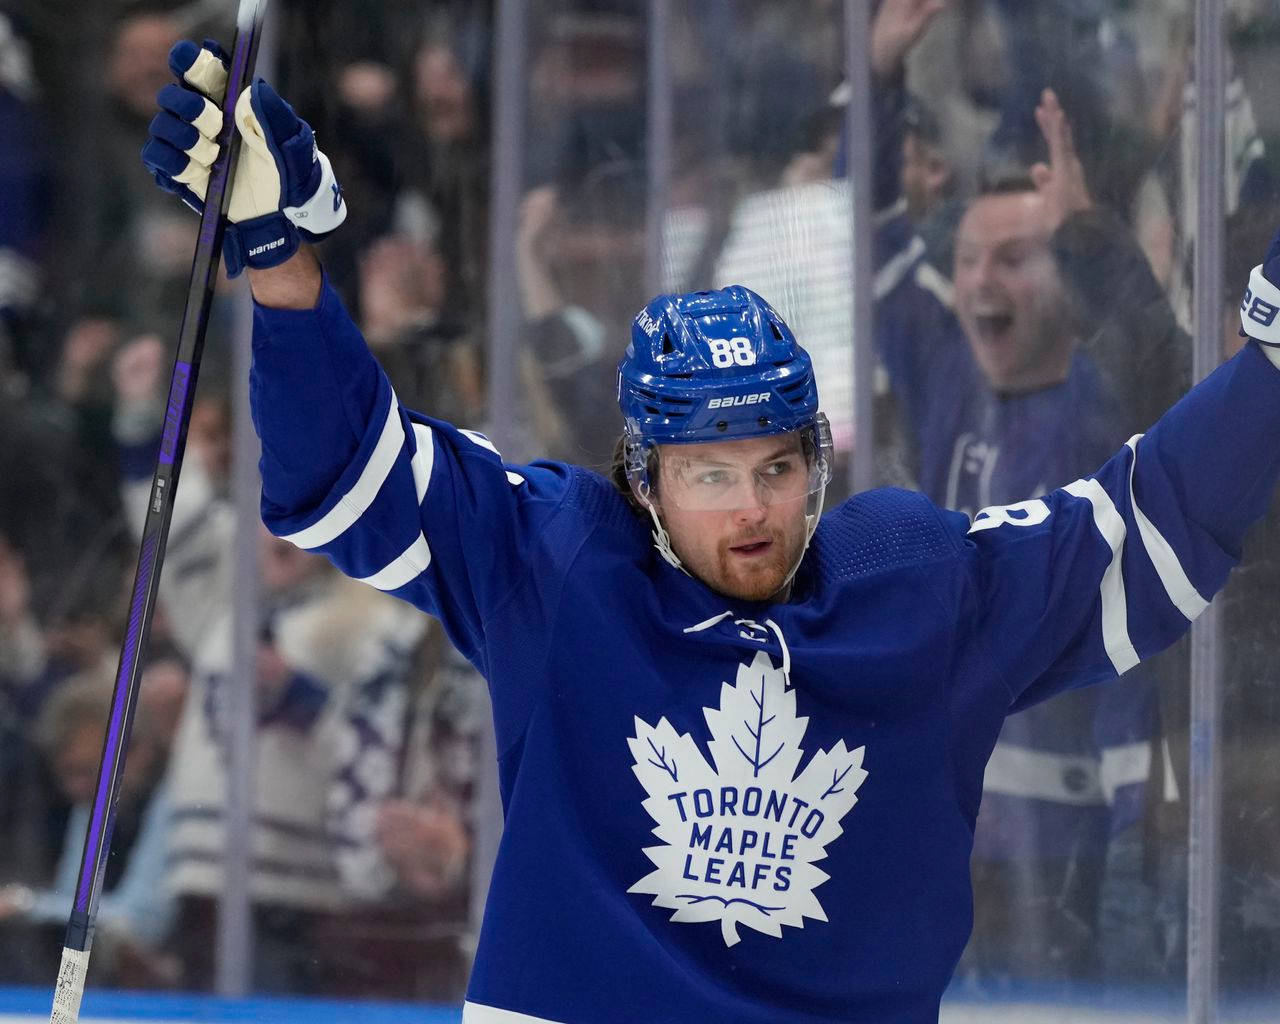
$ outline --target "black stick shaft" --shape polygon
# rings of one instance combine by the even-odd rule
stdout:
[[[211,169],[168,395],[163,433],[144,526],[126,633],[124,637],[96,787],[88,825],[51,1020],[57,1022],[76,1020],[113,828],[138,693],[143,658],[154,613],[177,484],[179,478],[225,228],[225,216],[241,139],[234,129],[234,102],[251,82],[266,0],[241,0],[224,104],[224,124],[219,137],[219,156]],[[69,952],[85,954],[68,964]],[[70,989],[75,987],[73,1008],[69,1004]]]

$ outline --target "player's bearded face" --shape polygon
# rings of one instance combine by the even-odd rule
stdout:
[[[806,509],[811,486],[809,465],[798,433],[695,445],[661,446],[657,503],[673,549],[690,573],[718,592],[741,600],[762,601],[786,596],[781,593],[804,550],[806,538]]]

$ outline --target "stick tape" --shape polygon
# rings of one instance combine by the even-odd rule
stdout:
[[[88,950],[82,951],[64,947],[61,964],[55,989],[50,1024],[77,1024],[90,954]]]

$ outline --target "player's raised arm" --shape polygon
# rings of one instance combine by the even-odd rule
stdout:
[[[258,309],[256,332],[270,311],[315,311],[322,305],[323,277],[317,260],[304,243],[329,234],[345,221],[346,204],[327,157],[318,149],[312,130],[267,83],[259,79],[236,100],[235,117],[242,141],[223,252],[230,277],[248,270]],[[325,347],[319,338],[304,340],[296,353],[278,345],[272,353],[255,352],[253,400],[260,431],[262,410],[276,407],[286,396],[311,413],[305,430],[272,431],[264,443],[263,468],[270,486],[276,476],[289,480],[289,501],[317,501],[355,456],[366,417],[373,411],[380,373],[357,330],[347,322],[338,333],[345,334],[343,381],[339,385],[304,370],[306,360],[315,361]],[[179,81],[164,87],[157,96],[158,110],[141,157],[159,185],[201,210],[223,117],[213,101],[225,90],[227,56],[216,44],[181,41],[170,52],[170,67]]]
[[[307,244],[334,231],[345,218],[346,200],[308,124],[265,82],[258,80],[236,102],[236,125],[244,140],[232,198],[224,256],[232,277],[247,269],[255,299],[254,348],[250,390],[254,421],[262,443],[263,519],[273,532],[305,549],[323,553],[347,574],[440,616],[458,648],[475,660],[482,660],[486,617],[527,572],[531,554],[575,477],[566,467],[508,467],[486,437],[405,410]],[[173,48],[169,63],[180,81],[162,90],[143,159],[161,185],[199,209],[216,147],[219,116],[208,96],[218,94],[224,80],[224,55],[211,43],[200,49],[186,41]]]
[[[234,117],[243,142],[228,212],[228,225],[223,250],[229,275],[236,278],[246,267],[260,272],[294,262],[287,274],[259,275],[253,284],[288,308],[304,308],[306,283],[317,286],[310,296],[313,305],[318,295],[318,267],[305,257],[292,261],[303,242],[323,239],[345,221],[346,206],[328,158],[318,149],[312,130],[265,81],[258,79],[237,98]],[[200,47],[182,40],[170,52],[170,66],[179,81],[163,88],[156,97],[160,110],[152,122],[142,158],[160,186],[178,195],[194,209],[202,209],[223,116],[215,103],[226,89],[228,55],[211,41]]]
[[[1063,689],[1119,674],[1173,642],[1208,604],[1240,557],[1245,530],[1265,514],[1280,473],[1280,260],[1279,235],[1262,266],[1254,269],[1241,311],[1243,329],[1253,341],[1175,404],[1147,434],[1135,437],[1096,473],[1040,498],[978,512],[964,539],[977,597],[969,609],[1006,684],[1012,706],[1026,706]]]
[[[323,276],[320,264],[314,253],[307,245],[303,244],[285,263],[273,268],[249,269],[248,278],[255,302],[262,307],[283,310],[304,310],[313,309],[319,300],[323,282]]]

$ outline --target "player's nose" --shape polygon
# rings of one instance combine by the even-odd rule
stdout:
[[[734,523],[741,525],[758,525],[762,523],[768,518],[769,512],[768,508],[758,493],[754,493],[750,501],[745,503],[733,511]]]

